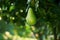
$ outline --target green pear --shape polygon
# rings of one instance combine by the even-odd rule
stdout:
[[[28,11],[26,18],[26,22],[30,25],[32,25],[36,24],[36,18],[32,9],[33,8],[29,8]]]

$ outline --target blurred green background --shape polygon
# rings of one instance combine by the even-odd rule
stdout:
[[[60,40],[60,1],[58,0],[0,0],[0,40]]]

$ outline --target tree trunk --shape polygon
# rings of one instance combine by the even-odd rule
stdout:
[[[38,40],[45,40],[45,35],[43,34],[39,34],[39,36]]]
[[[43,40],[42,35],[43,34],[39,34],[39,36],[38,40]]]
[[[54,27],[53,30],[54,36],[54,40],[58,40],[57,39],[56,27]]]

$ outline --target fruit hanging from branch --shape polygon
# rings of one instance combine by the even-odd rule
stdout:
[[[32,8],[29,8],[28,11],[26,18],[26,22],[30,25],[32,25],[36,24],[36,16],[35,16]]]

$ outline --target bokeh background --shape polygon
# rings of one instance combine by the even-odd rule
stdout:
[[[60,40],[60,0],[0,0],[0,40]],[[30,9],[31,7],[31,11]]]

